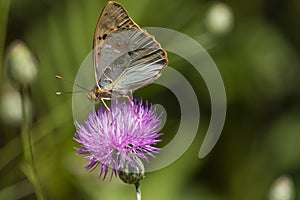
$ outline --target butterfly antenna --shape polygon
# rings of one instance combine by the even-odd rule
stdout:
[[[58,79],[63,80],[71,84],[73,84],[73,83],[74,82],[65,79],[61,76],[59,75],[54,76]],[[74,83],[74,85],[75,85],[80,88],[86,91],[87,92],[91,91],[81,86],[76,83]]]
[[[54,94],[59,95],[69,94],[78,93],[83,93],[84,92],[85,94],[86,91],[68,91],[64,92],[60,91],[58,91]]]

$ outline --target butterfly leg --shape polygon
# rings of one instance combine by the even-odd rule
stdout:
[[[111,124],[110,124],[112,127],[112,113],[110,109],[107,105],[104,100],[106,98],[101,98],[101,101],[107,110],[108,110],[110,114]]]
[[[132,100],[129,95],[125,95],[127,96],[123,96],[127,98],[130,104],[133,109],[135,114],[138,118],[139,120],[140,118],[134,106],[134,102]]]

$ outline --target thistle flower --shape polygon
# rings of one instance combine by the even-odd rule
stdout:
[[[155,109],[149,109],[147,102],[145,107],[142,105],[142,101],[133,101],[133,106],[125,102],[119,103],[118,100],[114,100],[109,112],[108,110],[100,107],[97,113],[91,113],[86,121],[82,124],[75,122],[76,130],[74,140],[81,144],[81,148],[77,148],[78,153],[86,155],[85,158],[89,159],[89,163],[86,167],[86,169],[92,171],[99,165],[101,166],[100,175],[101,178],[102,175],[104,180],[107,175],[110,167],[111,169],[111,177],[114,175],[118,175],[121,180],[130,184],[137,184],[144,176],[144,167],[142,161],[150,162],[148,160],[149,156],[154,157],[154,153],[158,152],[159,148],[152,146],[161,141],[157,138],[162,134],[158,132],[161,124],[160,117],[156,115]]]

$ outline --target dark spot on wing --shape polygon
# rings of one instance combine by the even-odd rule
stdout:
[[[121,7],[119,4],[115,3],[114,2],[114,6],[118,8],[122,8]]]
[[[99,36],[96,38],[99,40],[101,40],[101,37]]]
[[[105,34],[102,36],[103,40],[105,40],[107,36],[107,34]]]

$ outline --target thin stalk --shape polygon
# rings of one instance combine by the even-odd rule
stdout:
[[[1,35],[0,40],[0,70],[3,63],[3,57],[4,47],[6,35],[8,16],[10,4],[10,0],[0,0],[0,11],[1,15],[0,20],[0,31]]]
[[[141,200],[142,198],[141,194],[140,183],[139,182],[135,184],[137,195],[137,200]]]
[[[24,167],[23,169],[25,174],[33,186],[38,200],[43,200],[45,199],[38,176],[37,171],[35,164],[33,150],[32,141],[30,132],[31,120],[28,111],[28,106],[30,105],[30,101],[28,87],[24,86],[23,86],[21,91],[22,101],[22,105],[23,121],[21,133],[23,147],[24,159]]]

